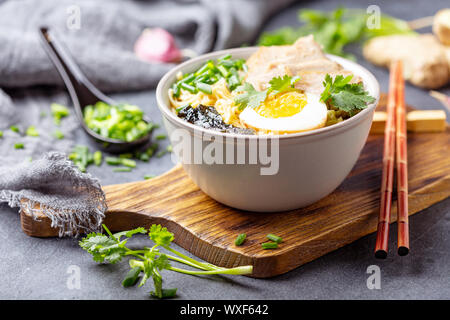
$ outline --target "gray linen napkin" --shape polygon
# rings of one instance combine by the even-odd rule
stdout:
[[[75,235],[80,230],[94,230],[99,229],[106,207],[104,196],[98,181],[89,175],[80,173],[64,155],[74,143],[74,132],[78,127],[74,114],[64,119],[59,128],[66,136],[62,141],[52,136],[56,128],[49,113],[50,102],[69,103],[66,93],[61,90],[63,83],[38,41],[37,28],[43,25],[50,27],[64,42],[87,77],[104,92],[132,90],[153,88],[163,74],[174,65],[142,62],[133,53],[133,44],[145,27],[161,27],[174,34],[179,48],[189,48],[200,54],[213,50],[239,46],[252,41],[256,36],[262,24],[269,15],[289,4],[293,0],[190,0],[140,1],[106,0],[29,0],[0,2],[0,88],[7,89],[10,97],[0,89],[0,130],[4,132],[0,140],[0,202],[5,202],[14,207],[24,206],[20,200],[25,198],[31,200],[25,204],[27,210],[35,203],[44,204],[42,212],[51,218],[53,225],[60,229],[60,235]],[[27,137],[23,133],[30,124],[36,126],[40,137]],[[29,89],[33,85],[51,85],[58,89]],[[8,129],[12,124],[22,129],[20,134]],[[18,142],[24,143],[25,149],[15,149],[14,144]],[[40,116],[43,110],[48,116]]]
[[[21,87],[39,84],[62,85],[62,82],[38,41],[37,30],[39,26],[50,26],[64,42],[87,77],[102,91],[120,91],[134,89],[147,89],[155,86],[162,75],[174,65],[169,64],[149,63],[139,60],[132,52],[133,46],[143,29],[149,27],[162,27],[174,35],[179,48],[189,48],[200,54],[213,50],[239,46],[254,39],[262,24],[270,14],[293,0],[226,0],[142,1],[86,0],[82,1],[64,0],[29,0],[27,1],[8,1],[0,6],[0,87]]]

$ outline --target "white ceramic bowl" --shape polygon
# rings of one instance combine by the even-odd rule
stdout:
[[[379,99],[379,84],[370,72],[356,63],[340,57],[329,55],[327,56],[362,78],[366,89],[370,95],[376,98],[375,102],[353,117],[337,124],[311,131],[278,136],[279,150],[278,172],[273,175],[261,175],[261,168],[269,166],[262,164],[249,164],[247,159],[246,164],[236,164],[205,163],[195,164],[182,162],[184,168],[193,181],[208,195],[221,203],[240,209],[259,212],[283,211],[303,207],[313,203],[328,195],[341,184],[356,162],[367,138],[371,126],[374,110]],[[196,142],[203,152],[210,142],[203,139],[206,133],[211,139],[224,140],[216,143],[223,147],[223,163],[225,163],[227,155],[232,159],[231,149],[236,155],[238,147],[244,147],[248,158],[249,147],[255,144],[260,147],[264,138],[256,135],[250,136],[219,132],[202,128],[191,124],[179,118],[172,112],[168,98],[168,90],[175,81],[177,72],[189,73],[197,69],[207,60],[216,58],[230,53],[234,59],[241,58],[247,59],[256,49],[256,47],[224,50],[200,56],[181,64],[170,71],[159,82],[156,92],[158,106],[163,116],[163,120],[173,146],[177,141],[176,132],[183,128],[188,134],[188,142],[193,148]]]

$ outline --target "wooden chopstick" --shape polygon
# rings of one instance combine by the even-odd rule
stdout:
[[[398,71],[396,103],[396,166],[397,188],[397,214],[398,236],[398,254],[401,256],[407,255],[409,251],[409,236],[408,213],[408,181],[407,158],[406,107],[405,109],[403,69],[401,61],[398,63]]]
[[[383,165],[382,176],[380,209],[377,230],[377,236],[375,248],[375,258],[385,259],[387,257],[388,247],[389,224],[391,213],[391,207],[394,172],[395,143],[396,123],[395,119],[396,115],[395,108],[396,110],[397,89],[398,85],[399,63],[394,61],[390,67],[390,77],[387,107],[387,118],[384,136]]]

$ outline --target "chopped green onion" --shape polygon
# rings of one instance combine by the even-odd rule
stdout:
[[[239,77],[239,75],[236,69],[237,68],[231,67],[229,70],[232,76],[233,75],[237,77]]]
[[[243,59],[239,59],[235,60],[235,67],[239,70],[244,69],[245,65],[245,60]],[[247,72],[246,70],[243,71]]]
[[[54,103],[52,103],[51,106],[51,112],[54,119],[55,124],[59,125],[62,118],[67,116],[70,114],[69,109],[65,106],[60,104]]]
[[[233,91],[236,87],[240,85],[240,81],[236,75],[233,75],[227,79],[227,83],[230,90]]]
[[[212,94],[212,88],[211,86],[207,84],[202,82],[198,82],[197,85],[198,90],[199,90],[204,93],[208,94]]]
[[[150,157],[152,157],[157,149],[158,149],[158,145],[157,143],[153,143],[150,147],[143,152],[141,153],[137,153],[136,156],[139,160],[144,161],[149,161]]]
[[[124,165],[124,166],[133,168],[136,167],[136,163],[134,160],[125,158],[110,157],[106,157],[105,160],[106,163],[110,165]]]
[[[283,239],[280,237],[273,234],[268,234],[266,237],[270,240],[274,242],[278,243],[278,244],[283,242]]]
[[[125,158],[122,158],[121,160],[121,164],[127,167],[133,168],[136,167],[136,162],[133,160]]]
[[[150,160],[150,156],[147,153],[143,152],[145,153],[141,153],[137,154],[137,158],[142,161],[148,162]]]
[[[177,292],[177,288],[172,288],[168,289],[161,289],[161,295],[159,295],[153,291],[150,292],[150,295],[156,298],[171,298],[175,297]]]
[[[79,168],[81,172],[85,172],[87,167],[91,164],[94,163],[94,156],[93,154],[89,152],[89,148],[86,146],[80,145],[76,145],[73,150],[71,154],[69,154],[68,158],[73,161],[75,165]]]
[[[93,158],[95,165],[100,166],[102,162],[102,152],[100,151],[96,151],[95,153],[94,151]]]
[[[235,241],[235,245],[238,246],[242,245],[244,242],[246,238],[246,234],[244,233],[240,234],[239,234]]]
[[[157,159],[158,158],[160,158],[164,156],[167,152],[166,150],[163,150],[161,151],[156,154]]]
[[[158,124],[150,122],[148,125],[149,132],[150,131],[151,131],[155,129],[157,129],[161,126]]]
[[[29,136],[35,137],[39,136],[39,134],[36,128],[34,127],[36,126],[29,126],[26,131],[26,135]]]
[[[0,138],[4,137],[3,136],[3,131],[0,131]]]
[[[145,175],[144,178],[146,180],[151,179],[155,177],[155,175]]]
[[[175,84],[173,88],[173,96],[178,98],[179,97],[181,92],[180,87],[180,86]]]
[[[173,151],[173,149],[172,145],[168,145],[165,150],[163,150],[159,152],[158,152],[156,156],[159,158],[160,158],[165,155],[165,154],[169,152],[169,153]]]
[[[228,54],[224,56],[218,58],[218,61],[227,60],[231,59],[232,56],[230,55],[232,54]]]
[[[87,126],[93,131],[102,136],[118,140],[126,141],[128,142],[136,140],[145,136],[154,128],[152,124],[148,123],[143,120],[144,113],[139,107],[127,104],[114,105],[110,105],[104,102],[99,101],[94,105],[85,106],[83,113],[84,120]]]
[[[231,91],[235,89],[241,84],[241,80],[237,70],[243,70],[245,66],[243,59],[231,60],[231,55],[229,54],[218,59],[216,63],[211,60],[208,61],[193,73],[185,74],[181,80],[173,84],[172,88],[173,92],[172,93],[173,97],[178,98],[180,95],[180,88],[194,94],[195,94],[199,91],[208,94],[212,93],[211,85],[223,78],[227,79],[228,86]],[[177,108],[178,113],[182,108]]]
[[[176,109],[176,111],[177,113],[184,109],[185,108],[189,106],[189,104],[182,106]]]
[[[16,143],[14,146],[15,149],[24,149],[24,144],[22,143]]]
[[[183,83],[189,83],[195,79],[195,75],[191,73],[192,74],[187,74],[186,77],[181,80],[180,79],[180,84]]]
[[[163,140],[167,138],[168,137],[164,134],[160,134],[156,136],[156,139],[159,140]]]
[[[202,66],[199,70],[194,73],[195,76],[198,76],[209,70],[210,70],[210,66],[207,62],[206,64]]]
[[[193,94],[197,93],[197,89],[193,86],[185,83],[181,83],[180,86],[181,88],[186,90]]]
[[[106,157],[105,160],[106,163],[110,165],[120,165],[122,160],[121,158],[113,157]]]
[[[140,267],[136,267],[129,270],[129,271],[122,282],[123,287],[130,287],[135,285],[136,284],[140,274],[142,270]]]
[[[13,124],[10,128],[11,131],[18,133],[20,133],[20,131],[18,127],[14,125]]]
[[[222,76],[226,78],[227,76],[228,78],[229,72],[223,65],[220,65],[217,67],[220,72],[222,75]]]
[[[120,153],[119,158],[125,158],[130,159],[134,156],[133,155],[132,153],[123,153],[125,154],[121,154]]]
[[[267,250],[268,249],[274,249],[278,248],[278,244],[275,242],[265,242],[267,243],[262,243],[261,245],[263,249]]]
[[[64,134],[59,130],[55,130],[53,134],[54,137],[58,139],[62,139],[64,138]]]
[[[230,68],[234,66],[234,63],[232,61],[228,60],[223,60],[225,61],[221,61],[220,64],[221,65],[225,67],[226,69]]]

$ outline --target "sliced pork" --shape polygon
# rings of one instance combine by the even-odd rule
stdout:
[[[327,73],[333,76],[340,74],[346,76],[352,74],[350,71],[344,69],[337,63],[327,58],[323,52],[319,44],[315,42],[313,36],[300,37],[293,45],[260,47],[247,61],[248,70],[246,81],[252,84],[258,90],[263,90],[267,88],[269,82],[273,77],[286,75],[293,76],[300,76],[300,80],[295,84],[296,88],[310,92],[320,94],[323,90],[323,81]],[[361,80],[355,77],[352,82],[357,82]]]

